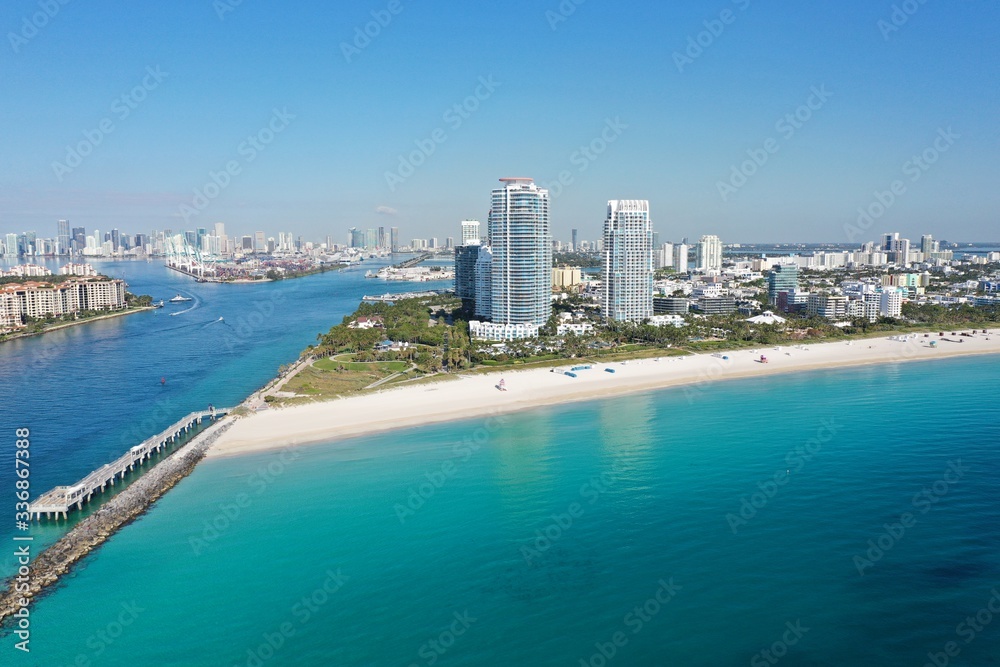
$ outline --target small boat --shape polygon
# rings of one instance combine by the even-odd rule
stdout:
[[[191,301],[192,299],[187,297],[183,297],[183,296],[179,294],[169,300],[170,303],[179,303]]]

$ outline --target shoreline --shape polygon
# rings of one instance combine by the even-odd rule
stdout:
[[[86,318],[71,322],[67,322],[50,327],[38,332],[22,333],[14,334],[7,338],[0,339],[0,344],[19,339],[41,335],[62,329],[91,323],[103,320],[111,319],[158,309],[154,306],[145,306],[112,312],[107,314],[94,317]]]
[[[686,386],[701,394],[714,382],[819,370],[1000,353],[1000,330],[994,329],[985,334],[956,338],[920,335],[902,342],[897,334],[868,339],[739,350],[674,357],[594,364],[592,369],[580,371],[574,379],[560,372],[585,361],[566,360],[565,366],[552,373],[548,368],[503,371],[484,374],[452,376],[452,381],[399,387],[338,399],[263,411],[240,418],[208,451],[207,459],[274,451],[283,447],[324,443],[405,428],[512,413],[533,408],[622,396],[640,392]],[[504,378],[509,391],[500,392],[495,385]],[[768,357],[768,364],[758,362],[762,353]]]

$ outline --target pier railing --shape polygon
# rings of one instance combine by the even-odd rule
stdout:
[[[73,486],[58,486],[35,499],[29,506],[29,512],[33,519],[66,517],[73,509],[82,510],[84,504],[90,500],[95,492],[103,492],[108,485],[113,486],[117,481],[124,481],[126,475],[148,459],[196,428],[206,419],[214,420],[228,414],[232,408],[224,408],[190,413],[160,433],[131,448],[119,458],[93,471]]]

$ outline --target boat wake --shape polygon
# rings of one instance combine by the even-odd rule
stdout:
[[[184,314],[190,312],[194,310],[200,306],[200,299],[195,298],[193,305],[186,309],[181,311],[171,313],[170,316],[176,316]]]

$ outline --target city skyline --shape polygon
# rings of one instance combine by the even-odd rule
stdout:
[[[481,188],[498,173],[529,174],[551,191],[553,236],[566,239],[573,229],[600,229],[602,205],[611,197],[648,198],[671,238],[696,237],[707,231],[741,242],[853,241],[849,227],[870,210],[876,226],[916,238],[925,230],[948,227],[956,241],[990,241],[1000,200],[989,179],[1000,139],[987,110],[996,107],[996,73],[973,64],[995,60],[997,7],[972,3],[949,7],[923,4],[899,17],[892,3],[775,8],[739,1],[668,6],[579,4],[475,6],[453,13],[406,3],[349,8],[328,19],[318,3],[306,2],[280,10],[245,3],[180,7],[76,10],[68,5],[35,31],[24,28],[38,6],[19,1],[0,8],[0,25],[8,26],[7,100],[0,118],[20,131],[9,138],[0,172],[0,230],[46,229],[62,218],[90,228],[186,229],[222,221],[236,229],[289,229],[316,240],[351,227],[397,226],[411,237],[442,236],[443,220],[482,218]],[[609,44],[626,35],[655,45],[642,53],[592,46],[592,37]],[[520,35],[517,48],[477,38],[481,24]],[[162,27],[139,40],[129,27],[137,21]],[[182,27],[199,46],[190,50],[169,37]],[[102,43],[118,44],[114,54],[93,47]]]

